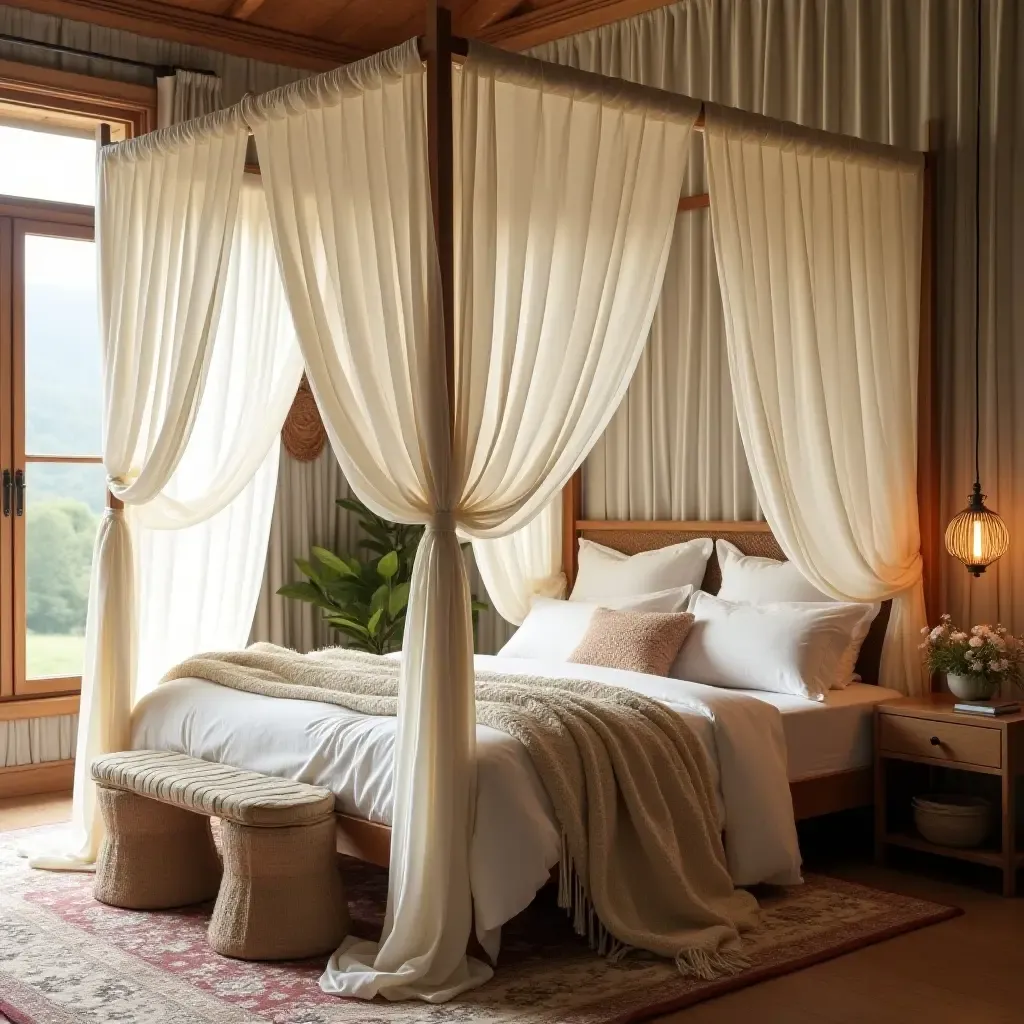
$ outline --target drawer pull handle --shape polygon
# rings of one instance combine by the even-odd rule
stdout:
[[[930,739],[930,743],[934,746],[941,746],[941,740],[936,736],[932,736]]]

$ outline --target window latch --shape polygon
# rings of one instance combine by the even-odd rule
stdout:
[[[25,500],[25,491],[26,487],[24,470],[18,468],[14,475],[15,497],[15,513],[16,517],[22,517],[24,514]]]
[[[11,503],[12,477],[9,469],[4,469],[2,473],[2,513],[5,518],[9,517],[11,513]]]

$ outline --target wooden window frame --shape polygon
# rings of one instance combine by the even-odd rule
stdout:
[[[0,700],[11,698],[14,694],[14,656],[15,642],[13,606],[14,598],[14,566],[13,515],[0,515]],[[0,311],[12,310],[12,220],[3,217],[0,221]],[[13,386],[12,339],[13,315],[2,315],[0,319],[0,410],[11,394]],[[13,465],[13,414],[9,406],[0,417],[0,470],[12,471]]]
[[[0,461],[5,467],[25,469],[24,436],[23,267],[24,253],[19,241],[25,233],[93,238],[94,209],[86,206],[0,195],[0,307],[5,311],[0,320],[0,397],[12,399],[0,420]],[[78,126],[89,122],[110,124],[115,138],[134,138],[156,128],[157,89],[0,59],[0,105],[22,107],[27,113],[26,122]],[[80,677],[25,679],[25,576],[24,519],[19,525],[13,515],[0,518],[0,550],[14,556],[3,558],[5,571],[0,571],[0,721],[16,705],[52,714],[54,701],[63,701],[61,714],[76,711]],[[27,461],[81,462],[70,456],[48,459],[44,456]],[[99,457],[85,456],[83,461],[100,462]]]
[[[67,217],[68,211],[63,211],[66,219],[32,219],[20,218],[13,220],[12,249],[13,253],[12,354],[13,468],[25,471],[27,478],[29,465],[40,463],[63,464],[102,464],[102,456],[83,454],[53,455],[29,455],[26,451],[26,374],[25,245],[28,235],[94,241],[94,217],[92,208],[81,207],[88,215],[88,225]],[[14,631],[13,664],[13,690],[16,697],[38,697],[80,691],[81,676],[52,676],[30,679],[27,675],[27,574],[26,569],[27,515],[13,518],[13,625]]]
[[[0,102],[13,104],[39,113],[41,121],[50,115],[70,115],[93,121],[102,121],[113,125],[115,138],[133,138],[153,130],[156,126],[157,91],[155,87],[126,83],[0,59]]]

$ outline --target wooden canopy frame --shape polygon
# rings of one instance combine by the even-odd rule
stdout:
[[[452,34],[452,12],[436,0],[429,1],[427,34],[419,40],[420,53],[426,64],[428,169],[432,214],[439,263],[441,318],[431,318],[430,350],[446,367],[446,399],[455,393],[454,278],[454,154],[452,65],[469,54],[469,40]],[[926,161],[921,306],[921,340],[919,416],[920,425],[918,486],[929,611],[934,609],[934,567],[940,541],[938,513],[938,468],[934,443],[935,410],[933,375],[933,269],[934,163],[930,156]],[[694,529],[771,534],[765,523],[737,523],[623,522],[584,520],[582,512],[582,477],[578,470],[563,491],[563,565],[570,587],[575,578],[577,540],[583,532],[598,530],[671,534]],[[871,802],[870,773],[856,771],[809,781],[799,792],[794,786],[794,807],[798,819]],[[386,867],[389,858],[390,827],[351,815],[338,813],[338,850]],[[680,198],[679,212],[688,212],[710,206],[710,198],[707,193]],[[448,401],[449,428],[454,432],[454,402]],[[704,131],[703,106],[694,128]],[[109,132],[100,135],[100,145],[110,144]],[[121,502],[110,496],[109,506],[120,509]]]

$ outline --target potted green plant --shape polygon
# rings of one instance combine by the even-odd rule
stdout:
[[[281,596],[310,603],[321,609],[325,621],[344,636],[347,646],[380,655],[402,648],[413,563],[424,530],[422,526],[393,523],[378,516],[356,499],[338,499],[336,504],[356,514],[364,536],[358,543],[362,556],[335,553],[323,547],[313,546],[309,559],[296,559],[295,564],[307,579],[283,586],[276,592]],[[475,631],[479,611],[489,607],[474,596],[472,604]]]
[[[949,614],[942,614],[939,626],[922,628],[924,639],[919,646],[924,652],[925,663],[930,671],[945,673],[951,693],[964,700],[989,700],[998,692],[1004,683],[1021,684],[1024,650],[1020,639],[1012,636],[1003,625],[992,626],[984,624],[974,625],[967,632],[953,624]]]

